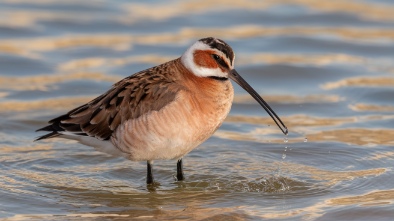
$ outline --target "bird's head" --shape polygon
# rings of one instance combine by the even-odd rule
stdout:
[[[181,57],[182,64],[193,74],[198,77],[207,78],[211,78],[215,80],[224,81],[231,79],[239,85],[251,95],[267,112],[272,118],[285,135],[288,133],[287,128],[281,120],[266,102],[261,97],[238,73],[234,68],[234,63],[235,55],[231,47],[226,43],[218,38],[208,37],[199,40],[189,47]]]

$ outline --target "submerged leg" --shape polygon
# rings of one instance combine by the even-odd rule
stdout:
[[[182,159],[179,159],[177,163],[177,180],[179,181],[184,180],[183,167],[182,163]]]
[[[151,161],[147,161],[147,181],[146,179],[147,184],[153,184],[154,180],[152,170],[152,163]]]

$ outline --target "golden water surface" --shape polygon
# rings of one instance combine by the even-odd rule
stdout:
[[[93,0],[89,1],[31,0],[0,0],[0,220],[171,220],[392,220],[394,210],[394,2],[389,0],[343,0],[323,1],[319,0],[169,1],[127,1]],[[154,190],[145,186],[146,164],[109,156],[72,141],[57,139],[32,142],[39,134],[35,130],[46,125],[47,121],[98,96],[119,80],[136,72],[178,57],[196,40],[208,36],[218,37],[229,43],[237,54],[235,64],[238,71],[273,108],[289,128],[289,136],[284,136],[264,110],[242,88],[236,87],[233,107],[223,126],[207,141],[184,158],[185,181],[178,182],[174,179],[176,164],[172,161],[157,161],[154,165],[154,175],[159,184]]]

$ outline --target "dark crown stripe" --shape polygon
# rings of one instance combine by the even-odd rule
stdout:
[[[234,56],[234,55],[233,51],[229,45],[222,40],[211,37],[209,37],[198,40],[206,44],[212,48],[216,49],[224,53],[230,61],[231,66],[232,64]]]

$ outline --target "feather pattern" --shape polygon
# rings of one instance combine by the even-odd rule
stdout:
[[[39,129],[38,131],[51,131],[51,133],[38,138],[38,140],[62,134],[62,132],[71,132],[75,134],[90,136],[102,140],[108,140],[119,125],[131,119],[135,119],[150,112],[160,110],[166,105],[174,100],[177,92],[183,89],[182,85],[176,83],[178,73],[173,69],[174,63],[179,62],[179,59],[177,59],[143,71],[128,77],[113,85],[111,89],[104,94],[81,106],[74,109],[63,115],[49,121],[50,126]]]

